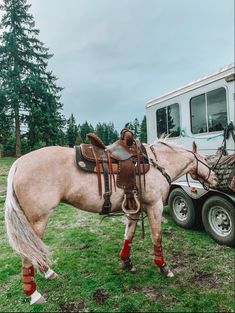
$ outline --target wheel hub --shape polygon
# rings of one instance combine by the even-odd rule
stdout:
[[[185,220],[186,220],[188,213],[188,208],[187,204],[183,198],[181,197],[176,197],[174,200],[173,204],[173,208],[174,212],[178,219],[182,221]]]
[[[232,222],[230,219],[230,217],[225,210],[221,207],[212,207],[210,211],[209,212],[209,220],[212,228],[218,235],[223,236],[228,236],[232,229]]]

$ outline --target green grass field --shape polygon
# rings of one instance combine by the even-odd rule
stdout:
[[[164,215],[167,221],[163,226],[163,241],[166,260],[176,276],[171,279],[160,276],[153,262],[153,247],[150,237],[149,229],[146,221],[146,240],[141,240],[141,229],[138,225],[133,246],[132,259],[137,268],[137,273],[123,272],[120,268],[119,253],[122,245],[125,226],[123,222],[123,217],[107,218],[100,224],[100,216],[82,212],[70,206],[62,204],[52,214],[45,236],[45,242],[50,248],[54,263],[52,267],[59,275],[56,280],[48,282],[40,275],[36,274],[38,289],[47,299],[47,303],[39,306],[30,306],[28,298],[23,294],[21,287],[21,259],[13,252],[8,243],[6,236],[3,207],[4,203],[7,174],[13,158],[0,159],[0,306],[0,312],[231,312],[235,312],[234,287],[234,249],[218,245],[202,231],[190,230],[185,230],[175,225],[171,219],[166,208]]]

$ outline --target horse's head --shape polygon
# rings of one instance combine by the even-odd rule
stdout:
[[[206,184],[213,188],[214,186],[215,188],[218,183],[218,179],[213,171],[206,161],[206,158],[197,152],[197,146],[195,142],[193,142],[193,147],[192,152],[194,156],[195,160],[194,165],[192,169],[189,173],[193,179],[197,180],[203,184],[203,185]]]

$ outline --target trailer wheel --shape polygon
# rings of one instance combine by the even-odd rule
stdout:
[[[168,205],[169,203],[169,210],[172,217],[176,224],[184,228],[191,229],[195,223],[196,219],[195,209],[194,204],[191,198],[180,188],[177,188],[172,190],[169,196]]]
[[[202,218],[203,224],[207,233],[216,241],[221,244],[231,246],[235,246],[235,210],[234,206],[231,202],[224,198],[219,196],[214,196],[207,199],[204,204],[202,210]]]

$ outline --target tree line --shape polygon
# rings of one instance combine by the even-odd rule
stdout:
[[[88,142],[86,135],[89,133],[95,132],[102,140],[106,145],[110,144],[116,141],[120,136],[120,135],[115,128],[113,122],[105,123],[99,123],[94,127],[86,121],[81,124],[76,125],[76,119],[72,113],[70,117],[67,121],[66,138],[66,143],[69,147],[73,147],[74,145],[78,145],[83,142],[84,143]],[[133,122],[128,122],[128,127],[133,133],[135,139],[139,139],[143,142],[147,142],[146,116],[145,115],[143,119],[140,123],[136,117]]]
[[[96,132],[107,145],[116,140],[119,136],[112,122],[108,123],[99,123],[94,127],[88,121],[77,125],[73,114],[67,119],[63,116],[62,111],[63,106],[60,99],[63,88],[57,85],[57,77],[48,68],[48,61],[54,56],[49,53],[49,49],[39,39],[39,30],[35,28],[35,23],[32,15],[29,11],[30,5],[27,4],[27,0],[3,0],[0,9],[4,13],[0,25],[0,29],[1,33],[0,38],[0,150],[4,150],[8,154],[13,154],[19,157],[22,153],[26,153],[44,146],[53,145],[65,145],[72,146],[86,141],[86,134],[90,132]],[[130,123],[130,127],[133,131],[135,136],[145,142],[147,141],[146,129],[146,117],[140,122],[136,119]]]

